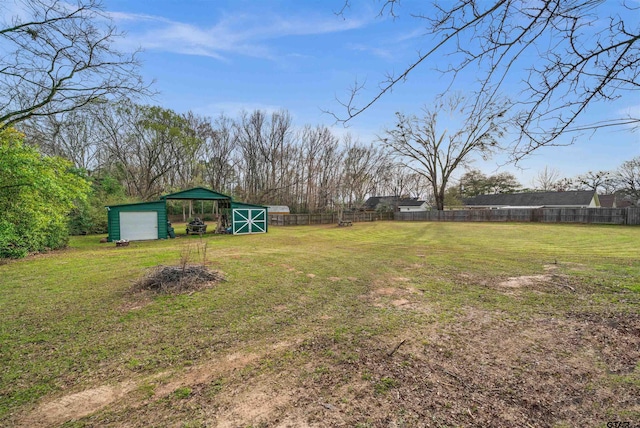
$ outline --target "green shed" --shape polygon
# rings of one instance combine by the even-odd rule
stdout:
[[[236,202],[232,202],[232,232],[234,235],[260,233],[266,233],[268,228],[267,219],[267,207],[263,206]]]
[[[166,204],[164,200],[159,201],[107,206],[108,224],[108,240],[110,242],[123,239],[131,241],[140,240],[167,239],[167,223]]]

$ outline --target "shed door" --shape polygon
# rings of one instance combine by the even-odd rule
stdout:
[[[265,233],[267,228],[267,218],[265,209],[246,209],[242,208],[233,210],[233,234]]]
[[[145,240],[158,239],[158,216],[156,211],[145,212],[120,212],[120,239],[124,239],[132,241],[137,240]]]

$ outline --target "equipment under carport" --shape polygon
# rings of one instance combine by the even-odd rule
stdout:
[[[207,226],[200,218],[196,218],[190,222],[186,225],[186,234],[188,235],[191,233],[202,234],[206,233],[207,227]]]

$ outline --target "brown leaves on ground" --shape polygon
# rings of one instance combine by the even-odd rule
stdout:
[[[321,338],[307,344],[304,352],[313,352],[319,359],[315,366],[327,368],[320,376],[301,376],[293,407],[305,409],[307,423],[318,427],[362,425],[376,427],[401,426],[421,427],[438,426],[546,427],[557,426],[594,426],[640,408],[640,394],[638,364],[640,357],[640,316],[625,314],[571,316],[567,319],[541,318],[525,322],[502,320],[494,314],[470,309],[460,321],[436,332],[418,332],[390,358],[393,341],[384,344],[367,343],[357,347]],[[630,382],[610,377],[612,372],[631,374],[636,381]],[[318,405],[319,400],[336,407],[332,410]],[[337,356],[330,360],[320,357],[328,353]],[[587,317],[587,322],[576,319]]]
[[[437,426],[510,427],[597,426],[609,420],[618,420],[640,409],[640,389],[638,363],[640,356],[640,314],[572,312],[565,317],[542,317],[525,320],[506,318],[500,313],[469,308],[455,323],[431,326],[411,333],[400,347],[401,338],[316,336],[268,350],[261,355],[239,360],[239,364],[211,361],[170,380],[149,399],[135,404],[127,400],[109,411],[89,418],[89,424],[100,425],[108,418],[112,426],[178,425],[185,420],[197,422],[204,426],[231,427],[247,426],[274,427],[433,427]],[[168,399],[167,386],[184,388],[189,393],[179,399]]]

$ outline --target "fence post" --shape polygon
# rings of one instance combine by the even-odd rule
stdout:
[[[623,223],[624,225],[628,225],[629,210],[630,208],[628,207],[624,209],[624,213],[623,217],[624,221]]]

